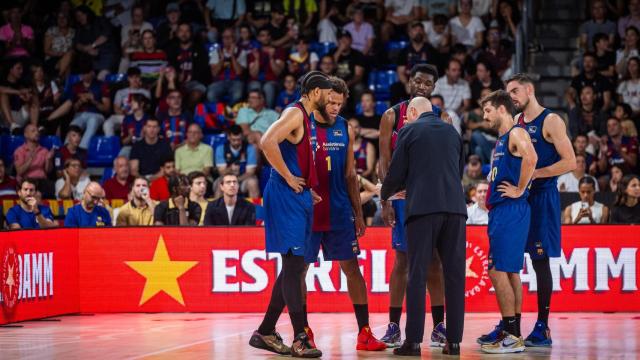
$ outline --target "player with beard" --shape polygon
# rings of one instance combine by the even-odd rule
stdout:
[[[385,342],[388,347],[396,347],[401,345],[401,332],[399,326],[408,277],[407,243],[404,225],[404,214],[405,200],[400,199],[391,201],[382,201],[382,214],[385,225],[392,226],[392,246],[395,250],[395,259],[389,282],[390,294],[389,322],[385,336],[381,340]],[[417,64],[412,67],[409,80],[410,99],[400,103],[385,111],[381,119],[379,140],[380,150],[380,159],[378,173],[379,181],[383,182],[389,168],[398,132],[405,124],[408,105],[411,99],[418,96],[429,98],[434,89],[438,74],[437,69],[431,64]],[[444,323],[444,290],[442,270],[442,264],[435,251],[428,273],[427,285],[430,296],[433,324],[434,328],[431,335],[431,346],[444,346],[446,339],[446,331]],[[447,122],[451,122],[449,116],[438,107],[433,106],[433,112]]]
[[[305,318],[303,310],[303,291],[302,286],[305,267],[304,255],[310,245],[313,216],[313,204],[322,200],[311,189],[318,183],[314,163],[316,145],[315,125],[308,115],[317,110],[326,112],[325,108],[332,86],[327,76],[317,71],[313,71],[303,76],[300,82],[302,98],[287,108],[276,122],[272,124],[261,139],[261,147],[267,159],[273,168],[264,193],[263,205],[265,210],[265,229],[266,251],[280,253],[282,257],[282,269],[275,282],[267,311],[259,328],[253,334],[249,342],[251,346],[280,354],[290,354],[295,357],[320,357],[323,353],[311,344],[305,330]],[[291,347],[286,346],[280,336],[275,330],[275,325],[286,304],[293,327],[295,338]]]
[[[542,347],[550,347],[552,343],[548,321],[553,282],[548,258],[561,256],[561,242],[560,236],[561,214],[560,200],[557,185],[557,177],[575,169],[576,161],[571,142],[567,135],[565,124],[561,117],[540,105],[536,99],[533,81],[527,74],[516,74],[507,81],[507,91],[519,113],[514,120],[528,131],[538,158],[528,199],[531,211],[531,218],[526,249],[530,256],[536,275],[538,303],[538,318],[533,330],[525,340],[525,346]],[[501,321],[491,333],[477,339],[480,344],[494,343],[504,329],[504,325]],[[516,320],[519,327],[521,311],[521,300],[516,305]]]
[[[360,200],[359,185],[355,167],[352,143],[355,137],[354,130],[348,126],[347,120],[338,115],[348,96],[348,87],[344,81],[336,77],[330,77],[332,88],[326,112],[316,111],[310,116],[316,127],[317,145],[315,162],[318,184],[313,189],[324,200],[314,206],[313,234],[305,255],[305,262],[310,263],[318,262],[320,246],[323,251],[323,260],[339,261],[340,267],[346,276],[349,295],[352,301],[358,325],[357,350],[380,351],[386,349],[386,344],[375,338],[370,330],[366,283],[360,270],[357,257],[360,251],[357,237],[364,235],[365,227]],[[306,333],[313,340],[313,333],[306,323]]]

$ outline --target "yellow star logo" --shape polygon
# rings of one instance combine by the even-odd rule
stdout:
[[[126,264],[141,275],[146,278],[146,281],[139,306],[141,306],[154,296],[162,291],[184,306],[185,305],[181,291],[178,282],[178,278],[188,271],[198,263],[197,261],[171,261],[163,238],[161,234],[158,241],[152,261],[125,261]]]
[[[473,256],[472,256],[466,259],[466,273],[465,277],[478,278],[478,277],[477,273],[472,270],[471,269],[471,265],[473,260]]]

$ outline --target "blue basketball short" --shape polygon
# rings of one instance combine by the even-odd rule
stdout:
[[[490,210],[489,215],[488,232],[490,248],[489,253],[489,261],[488,268],[511,273],[517,273],[523,268],[524,252],[529,232],[529,227],[531,216],[530,208],[528,202],[523,200],[507,201],[499,204]]]
[[[404,220],[405,218],[405,199],[392,200],[392,206],[395,212],[395,219],[396,223],[392,230],[392,248],[398,251],[407,252],[407,243]]]
[[[555,186],[547,188],[540,189],[530,192],[528,199],[531,211],[531,218],[530,227],[526,249],[532,259],[543,259],[549,257],[561,257],[561,207],[559,193]]]
[[[324,260],[334,260],[338,261],[354,259],[360,254],[360,250],[354,227],[345,229],[328,231],[312,232],[311,239],[309,246],[307,246],[305,254],[305,262],[310,263],[317,262],[320,248],[322,248]]]

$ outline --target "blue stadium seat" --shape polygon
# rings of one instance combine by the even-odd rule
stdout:
[[[1,136],[2,140],[0,142],[2,147],[1,150],[3,159],[5,163],[5,167],[12,163],[13,159],[13,154],[15,150],[19,147],[24,144],[24,136],[3,135]]]
[[[409,43],[408,41],[391,41],[386,44],[386,50],[389,52],[398,52],[408,47]]]
[[[54,145],[58,149],[62,147],[62,143],[61,139],[57,136],[53,135],[48,135],[50,136],[41,136],[40,141],[40,145],[50,150]]]
[[[81,76],[78,74],[70,74],[67,78],[67,79],[65,83],[64,90],[63,94],[70,92],[72,86],[81,81]]]
[[[225,132],[220,134],[211,134],[205,135],[202,141],[204,143],[211,146],[214,150],[217,146],[221,144],[225,144],[227,140]]]
[[[124,81],[127,79],[127,75],[123,73],[116,73],[112,74],[108,74],[105,79],[105,81],[109,84],[116,84]]]
[[[389,99],[390,95],[390,88],[397,80],[397,74],[395,70],[377,70],[371,72],[369,76],[369,88],[375,92],[376,98],[380,101],[384,101]]]
[[[89,144],[87,164],[91,167],[111,167],[115,158],[117,157],[120,151],[120,138],[117,136],[93,136]]]
[[[375,109],[376,115],[381,115],[390,107],[389,102],[385,101],[376,101],[376,104]]]
[[[111,167],[105,167],[104,170],[100,183],[103,184],[109,179],[113,177],[114,175],[113,168]]]
[[[334,49],[338,46],[334,43],[330,42],[314,42],[310,44],[310,52],[315,52],[318,56],[320,58],[328,54]]]

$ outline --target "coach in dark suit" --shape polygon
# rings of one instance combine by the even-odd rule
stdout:
[[[381,198],[386,200],[397,192],[406,189],[405,223],[407,236],[409,267],[409,278],[406,293],[407,314],[406,339],[402,346],[394,350],[395,355],[419,355],[424,332],[426,287],[427,273],[434,249],[438,251],[442,263],[445,283],[445,293],[447,341],[443,354],[459,354],[459,344],[462,339],[464,318],[465,264],[465,223],[467,214],[461,181],[464,167],[463,142],[460,136],[452,126],[444,122],[433,113],[430,102],[426,98],[418,97],[411,101],[407,110],[407,124],[400,131],[388,173],[381,188]]]
[[[255,226],[256,222],[256,217],[255,206],[251,203],[243,199],[238,197],[238,179],[236,175],[230,174],[225,174],[220,182],[220,186],[223,196],[216,200],[208,204],[205,212],[204,225],[208,225]]]

